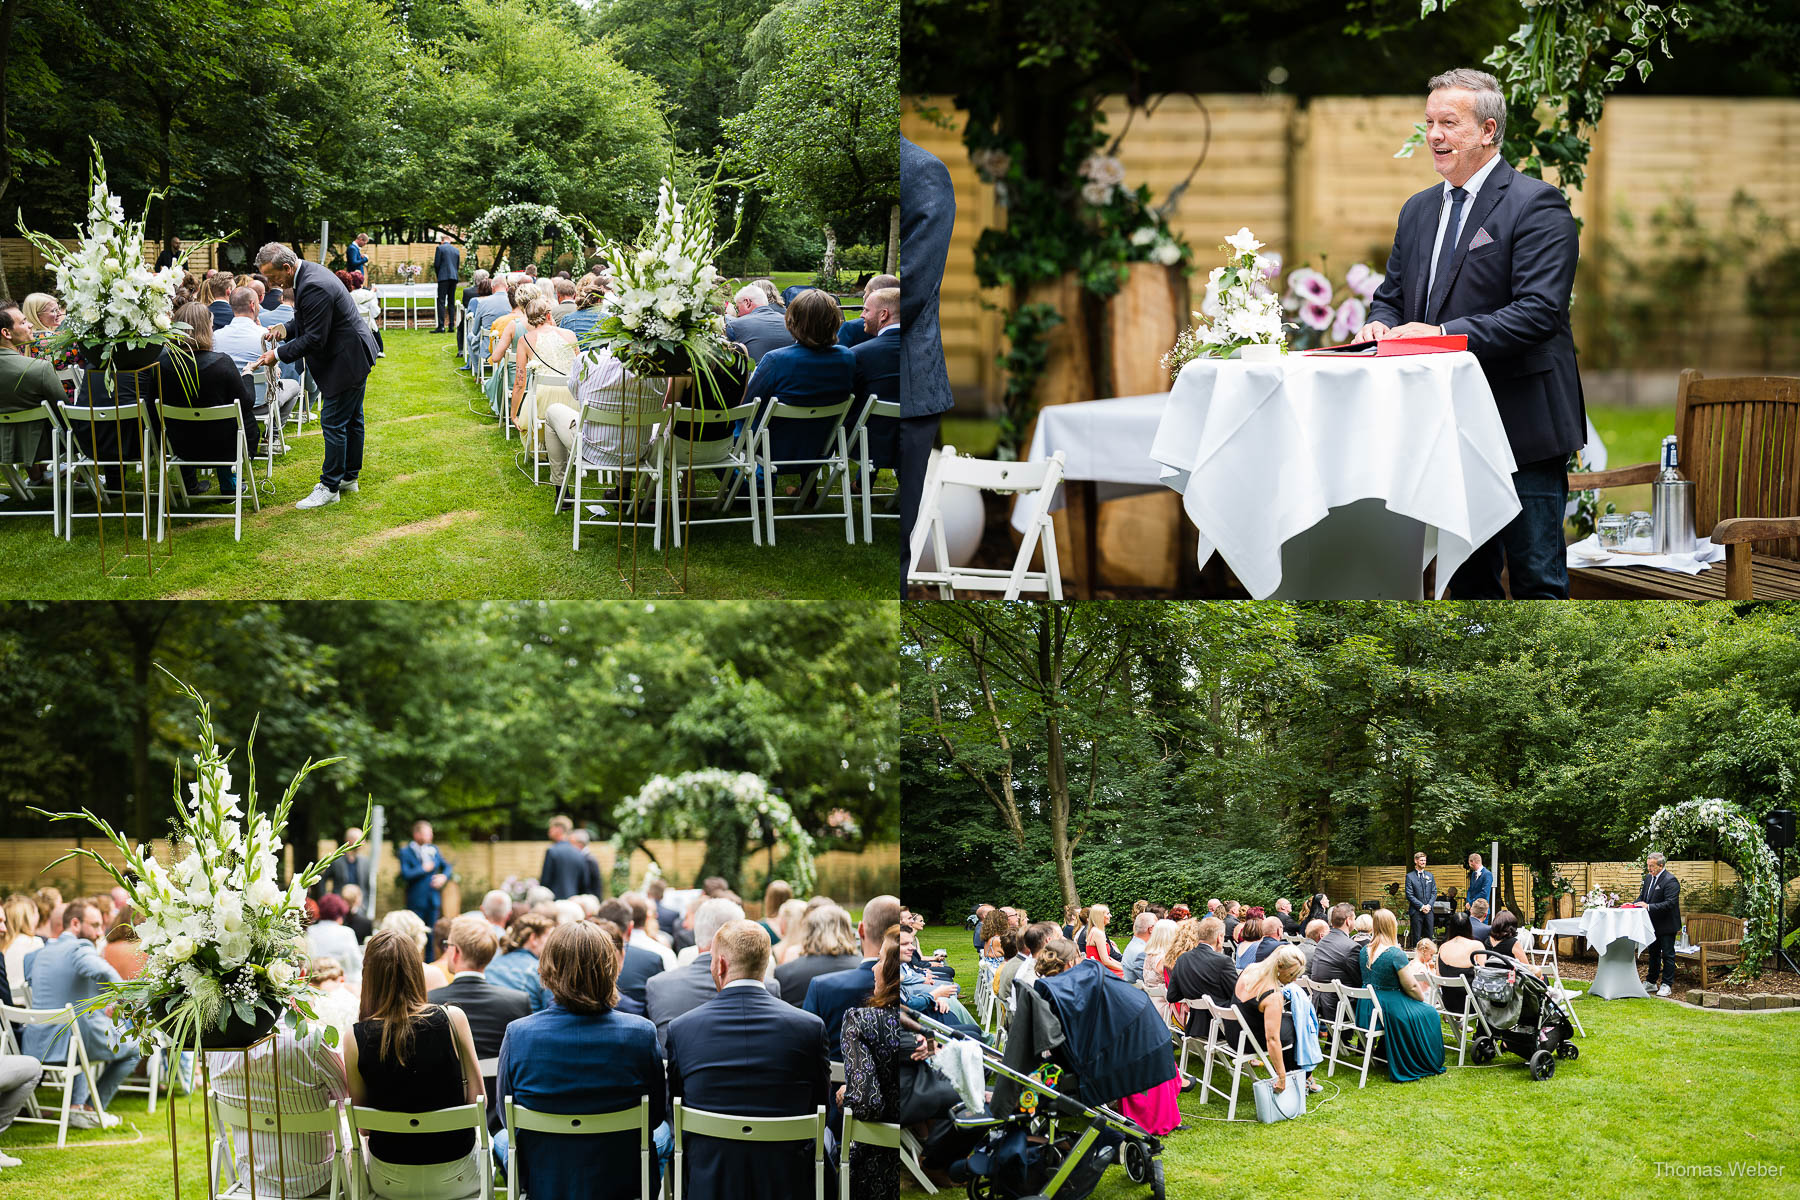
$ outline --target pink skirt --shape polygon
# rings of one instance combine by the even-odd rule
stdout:
[[[1180,1091],[1180,1079],[1175,1078],[1151,1090],[1123,1098],[1120,1103],[1121,1113],[1154,1136],[1163,1136],[1174,1130],[1181,1120],[1178,1102]]]

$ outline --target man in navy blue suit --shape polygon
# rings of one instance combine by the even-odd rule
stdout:
[[[552,818],[548,828],[548,834],[551,844],[546,850],[538,881],[540,885],[550,889],[559,901],[583,893],[589,859],[568,839],[574,824],[568,816],[559,815]]]
[[[435,846],[433,829],[430,822],[420,819],[413,826],[413,840],[398,851],[398,860],[407,908],[419,916],[430,931],[441,913],[441,891],[453,874],[452,868]]]
[[[634,914],[631,905],[618,897],[601,902],[597,915],[599,919],[611,921],[619,927],[626,942],[617,987],[620,992],[643,1005],[646,1000],[646,985],[649,978],[664,973],[665,963],[661,956],[651,951],[630,943],[634,928]]]
[[[827,1103],[829,1082],[824,1023],[818,1016],[794,1008],[768,992],[764,983],[771,947],[767,931],[753,921],[736,920],[721,928],[714,937],[711,973],[718,992],[710,1001],[671,1021],[666,1040],[670,1094],[689,1108],[747,1116],[794,1116],[812,1113]],[[715,1200],[786,1200],[813,1194],[813,1149],[804,1143],[758,1145],[696,1136],[685,1137],[683,1194]]]
[[[1552,185],[1519,174],[1499,155],[1507,101],[1496,78],[1483,72],[1458,68],[1430,80],[1425,138],[1444,182],[1414,196],[1403,206],[1387,268],[1358,339],[1465,334],[1488,379],[1518,467],[1512,477],[1523,511],[1496,536],[1477,548],[1450,580],[1455,599],[1506,598],[1500,575],[1505,567],[1513,598],[1568,598],[1568,582],[1562,529],[1568,456],[1585,442],[1585,411],[1568,312],[1578,257],[1578,230],[1565,199]]]
[[[942,415],[953,406],[939,323],[939,295],[955,218],[954,191],[947,168],[941,161],[903,136],[900,140],[902,297],[901,301],[902,351],[900,455],[901,554],[907,559],[922,496],[926,468]]]
[[[850,346],[855,362],[853,393],[856,399],[856,412],[860,413],[871,397],[886,402],[898,402],[901,352],[901,331],[899,323],[900,290],[896,287],[873,290],[865,299],[864,318],[870,336]],[[898,466],[899,426],[894,418],[871,417],[867,425],[871,456],[876,469],[893,469]]]
[[[874,292],[891,288],[896,289],[901,285],[898,277],[887,274],[873,275],[863,286],[863,295],[865,306],[864,315],[856,318],[845,320],[840,327],[837,337],[838,343],[852,349],[875,336],[876,327],[867,320],[866,303]]]
[[[864,907],[863,918],[858,930],[864,961],[858,967],[821,976],[810,983],[803,1005],[805,1012],[816,1014],[824,1022],[829,1056],[836,1062],[842,1059],[840,1039],[843,1016],[850,1008],[859,1006],[874,990],[874,964],[879,955],[886,931],[901,922],[902,906],[896,897],[885,895],[870,900]]]

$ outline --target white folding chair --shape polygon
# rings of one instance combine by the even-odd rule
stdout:
[[[903,1165],[927,1194],[937,1194],[938,1190],[925,1174],[918,1158],[918,1143],[897,1123],[867,1121],[857,1117],[852,1109],[846,1105],[842,1113],[842,1129],[839,1141],[839,1179],[838,1200],[852,1200],[850,1176],[850,1148],[854,1143],[894,1149]]]
[[[26,462],[0,464],[0,480],[11,494],[14,502],[0,505],[0,516],[19,517],[50,515],[52,537],[60,536],[62,528],[61,490],[58,485],[63,459],[63,431],[49,402],[45,401],[35,408],[0,413],[0,425],[22,425],[41,420],[46,421],[49,434],[50,453],[49,458]],[[47,467],[45,480],[35,485],[18,468],[40,465]],[[50,505],[48,509],[25,507],[33,503],[39,490],[49,493]]]
[[[1201,999],[1213,1019],[1207,1041],[1208,1050],[1200,1096],[1202,1102],[1208,1102],[1211,1093],[1227,1100],[1227,1121],[1234,1119],[1241,1079],[1248,1072],[1254,1084],[1258,1064],[1269,1078],[1274,1078],[1273,1068],[1265,1056],[1259,1040],[1243,1020],[1235,1007],[1218,1005],[1207,996]],[[1212,1078],[1215,1066],[1230,1068],[1231,1077],[1229,1090],[1213,1085]]]
[[[777,397],[770,397],[757,423],[752,442],[756,461],[762,473],[768,541],[775,544],[777,520],[837,519],[837,513],[824,511],[829,496],[821,488],[815,512],[802,511],[822,479],[837,479],[842,501],[841,509],[847,543],[855,543],[855,527],[849,476],[849,455],[844,423],[853,400],[848,397],[834,404],[804,405],[784,403]],[[778,420],[790,426],[802,422],[816,422],[823,430],[821,456],[780,459],[773,457],[773,424]],[[800,478],[792,496],[782,494],[777,485],[777,471],[788,467],[788,479]],[[797,511],[777,513],[777,502],[791,503]],[[751,401],[761,406],[761,398]]]
[[[542,405],[538,401],[539,388],[546,385],[569,390],[572,398],[568,374],[551,369],[534,357],[527,367],[527,382],[521,405],[522,411],[529,411],[533,416],[524,439],[526,443],[525,452],[531,460],[533,484],[544,482],[540,477],[540,469],[544,464],[545,424]]]
[[[440,1200],[493,1200],[493,1170],[485,1104],[465,1104],[451,1108],[418,1113],[396,1112],[351,1105],[346,1107],[353,1146],[360,1146],[362,1136],[371,1132],[402,1134],[444,1133],[467,1129],[474,1131],[481,1169],[477,1191],[459,1193],[450,1183],[461,1172],[462,1162],[402,1166],[390,1164],[388,1168],[412,1176],[413,1192],[431,1195]],[[374,1195],[367,1165],[358,1153],[357,1185],[361,1196],[370,1197]]]
[[[1063,452],[1035,463],[991,461],[957,456],[954,447],[946,445],[932,457],[909,552],[908,583],[938,587],[941,599],[954,599],[956,590],[1002,592],[1005,600],[1016,600],[1022,591],[1043,592],[1054,602],[1063,599],[1053,526],[1048,506],[1062,480]],[[941,502],[944,487],[962,485],[1003,493],[1031,493],[1026,530],[1010,570],[950,566]],[[928,538],[933,548],[935,570],[923,571],[919,565]],[[1041,543],[1045,567],[1043,572],[1030,571],[1031,558]]]
[[[615,526],[619,523],[642,527],[642,501],[639,483],[648,477],[653,487],[652,548],[661,550],[663,530],[662,515],[666,481],[656,427],[663,415],[656,408],[642,407],[630,411],[589,401],[583,403],[558,496],[558,506],[573,482],[573,520],[572,549],[579,550],[581,528]],[[643,455],[634,463],[624,463],[622,451],[620,465],[609,467],[586,461],[584,430],[590,424],[617,429],[621,448],[636,443]],[[590,514],[583,493],[584,481],[591,472],[602,489],[609,479],[614,482],[619,510],[609,517],[601,504]],[[625,519],[628,505],[630,520]]]
[[[750,517],[733,516],[693,517],[685,522],[691,526],[750,522],[754,545],[763,545],[760,488],[752,446],[756,407],[753,401],[725,408],[672,407],[666,414],[668,425],[663,440],[664,449],[663,468],[670,483],[670,505],[684,507],[672,509],[673,546],[680,547],[686,501],[684,477],[700,472],[723,471],[726,476],[713,501],[714,511],[727,514],[739,488],[747,482],[750,495]]]
[[[1381,1005],[1372,987],[1352,987],[1337,980],[1336,985],[1339,998],[1326,1058],[1329,1064],[1327,1075],[1332,1076],[1340,1063],[1350,1069],[1359,1068],[1354,1057],[1344,1058],[1341,1052],[1343,1035],[1348,1034],[1360,1035],[1363,1043],[1359,1088],[1366,1087],[1368,1071],[1374,1057],[1374,1050],[1384,1031]],[[1368,1025],[1358,1024],[1356,1014],[1356,1002],[1365,999],[1371,1003],[1371,1010]]]
[[[233,519],[234,539],[241,542],[242,501],[247,489],[256,511],[260,513],[260,499],[240,407],[236,402],[216,406],[192,407],[161,402],[158,407],[162,420],[160,449],[161,463],[156,541],[162,542],[165,524],[178,516],[188,519]],[[231,513],[173,512],[170,505],[170,483],[172,477],[177,497],[185,503],[188,499],[179,467],[233,468],[237,482]],[[171,424],[205,424],[231,423],[235,436],[235,454],[231,460],[206,460],[182,458],[175,453],[171,436]]]
[[[159,1033],[154,1035],[158,1043],[151,1053],[142,1057],[138,1065],[143,1069],[145,1082],[136,1082],[136,1074],[119,1086],[117,1091],[121,1093],[143,1094],[147,1096],[147,1110],[150,1115],[155,1115],[161,1082],[165,1070],[170,1070],[164,1066],[168,1052],[165,1047],[167,1040],[166,1036]],[[169,1086],[172,1093],[175,1075],[171,1073]]]
[[[78,1075],[86,1077],[90,1101],[96,1112],[103,1112],[97,1078],[86,1053],[80,1029],[71,1025],[75,1018],[73,1004],[54,1010],[40,1010],[0,1004],[0,1053],[23,1054],[22,1050],[13,1040],[11,1026],[62,1025],[69,1027],[65,1038],[63,1062],[41,1060],[43,1072],[39,1088],[61,1089],[61,1100],[56,1117],[46,1117],[33,1094],[27,1096],[25,1110],[13,1120],[23,1123],[40,1123],[58,1126],[57,1147],[65,1147],[73,1101],[73,1086]]]
[[[66,426],[64,434],[64,464],[63,529],[65,540],[72,540],[73,522],[78,519],[102,519],[120,515],[108,509],[107,503],[115,497],[119,499],[126,519],[137,516],[141,521],[141,535],[147,543],[150,536],[150,505],[146,502],[136,514],[129,510],[130,489],[125,486],[124,471],[136,466],[145,482],[144,492],[148,493],[153,433],[142,425],[143,406],[135,401],[125,405],[89,406],[77,400],[64,402],[61,410]],[[113,425],[115,438],[121,439],[127,427],[140,430],[140,449],[136,460],[102,462],[90,455],[85,447],[95,445],[98,430],[105,425]],[[78,474],[87,481],[95,501],[95,512],[74,512],[74,485]],[[121,474],[119,491],[108,490],[104,478],[104,469],[108,466],[119,467]],[[85,446],[76,431],[81,426],[87,427],[88,439]]]
[[[898,511],[873,512],[873,504],[876,498],[891,502],[898,496],[897,488],[875,492],[872,485],[877,472],[870,446],[869,425],[872,419],[899,419],[900,409],[898,401],[881,401],[871,392],[855,421],[845,427],[850,462],[858,467],[856,487],[862,503],[862,535],[865,543],[872,542],[872,523],[875,518],[898,520]],[[836,467],[832,466],[822,484],[822,495],[827,496],[837,486]]]
[[[673,1199],[682,1200],[685,1162],[684,1138],[690,1134],[733,1141],[770,1144],[811,1141],[813,1148],[815,1184],[814,1200],[826,1200],[826,1172],[824,1151],[825,1109],[821,1104],[812,1114],[787,1117],[753,1117],[721,1113],[687,1107],[678,1098],[673,1101]],[[702,1196],[691,1200],[708,1200]]]
[[[331,1141],[329,1200],[353,1196],[352,1150],[356,1142],[346,1134],[343,1112],[337,1104],[314,1112],[266,1111],[262,1104],[248,1110],[241,1102],[224,1098],[209,1088],[206,1099],[213,1113],[214,1141],[209,1150],[209,1200],[249,1200],[253,1196],[283,1195],[280,1179],[256,1178],[254,1184],[239,1181],[235,1131],[245,1132],[245,1152],[255,1160],[255,1140],[262,1136],[266,1147],[271,1139],[293,1135],[323,1135]],[[264,1164],[280,1162],[280,1153],[270,1150],[261,1160]]]
[[[402,328],[411,328],[414,323],[414,307],[411,285],[401,285],[399,291],[391,287],[387,293],[378,293],[379,310],[384,322],[384,326],[390,323],[393,315],[398,314],[402,322]]]
[[[1467,979],[1457,976],[1444,976],[1428,973],[1434,994],[1434,1003],[1443,1020],[1455,1033],[1454,1041],[1446,1039],[1446,1050],[1453,1046],[1457,1052],[1457,1066],[1464,1066],[1471,1037],[1471,1030],[1479,1027],[1479,1020]]]
[[[527,1200],[519,1185],[519,1130],[555,1135],[586,1135],[636,1131],[639,1136],[640,1197],[659,1197],[664,1193],[661,1184],[653,1191],[651,1186],[654,1145],[649,1117],[650,1109],[648,1094],[641,1096],[639,1103],[631,1108],[603,1114],[550,1114],[522,1107],[509,1095],[503,1099],[504,1120],[508,1138],[507,1187],[510,1200]],[[541,1200],[557,1200],[551,1196]]]
[[[265,467],[264,482],[272,482],[274,459],[278,448],[285,455],[287,448],[283,432],[285,425],[279,410],[279,377],[275,368],[271,365],[259,373],[249,369],[243,373],[253,393],[253,413],[263,430],[263,452],[258,457]]]

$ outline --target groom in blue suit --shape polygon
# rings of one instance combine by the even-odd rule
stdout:
[[[413,828],[413,841],[400,848],[397,855],[407,908],[420,917],[429,932],[441,913],[441,890],[455,872],[435,846],[433,828],[427,820],[417,820]],[[433,944],[429,944],[429,950],[439,949]]]
[[[1504,566],[1513,598],[1568,598],[1568,581],[1562,530],[1568,456],[1585,442],[1585,412],[1568,312],[1578,257],[1578,230],[1564,197],[1548,183],[1519,174],[1499,155],[1507,101],[1496,78],[1483,72],[1458,68],[1430,80],[1425,137],[1443,183],[1411,197],[1402,208],[1390,257],[1358,341],[1396,336],[1465,335],[1489,382],[1516,462],[1513,480],[1523,511],[1496,536],[1477,548],[1449,582],[1455,599],[1506,598],[1501,579]]]

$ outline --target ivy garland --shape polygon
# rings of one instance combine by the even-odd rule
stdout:
[[[526,202],[491,207],[470,225],[464,237],[472,245],[492,244],[496,246],[501,259],[510,260],[516,253],[526,258],[535,256],[537,246],[549,238],[553,253],[563,248],[574,248],[578,257],[581,250],[574,220],[553,206]]]
[[[1730,859],[1740,874],[1746,892],[1743,961],[1730,977],[1731,982],[1746,982],[1760,977],[1765,960],[1773,953],[1775,938],[1773,919],[1779,887],[1777,860],[1757,823],[1738,807],[1720,798],[1698,798],[1659,808],[1639,835],[1653,849],[1662,850],[1716,834],[1729,849]]]
[[[770,792],[764,779],[752,773],[714,769],[685,772],[672,778],[660,774],[652,778],[636,796],[621,801],[614,814],[617,828],[611,842],[615,853],[614,884],[617,891],[628,889],[631,850],[652,839],[707,839],[724,829],[740,831],[765,825],[789,851],[783,867],[797,895],[810,895],[816,882],[813,841],[785,799]]]

